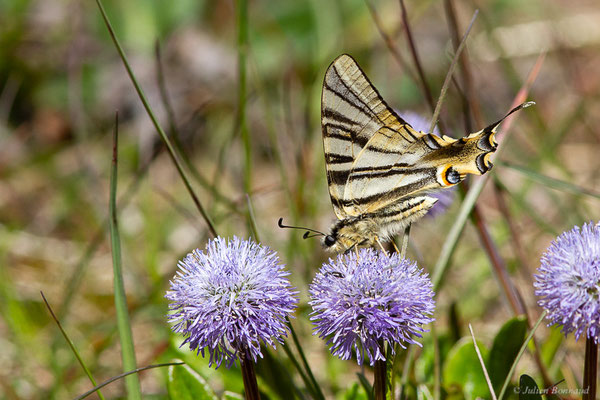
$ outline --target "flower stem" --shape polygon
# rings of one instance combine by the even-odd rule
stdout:
[[[586,347],[584,365],[583,400],[592,400],[596,399],[597,374],[598,356],[598,346],[594,339],[588,337],[586,340]]]
[[[257,382],[256,375],[254,368],[254,364],[247,354],[243,354],[240,358],[241,369],[242,373],[243,382],[245,390],[245,396],[246,400],[259,400],[260,398]]]
[[[374,396],[375,400],[386,400],[387,380],[387,369],[385,360],[376,360],[374,367],[374,383],[373,387],[374,389]]]

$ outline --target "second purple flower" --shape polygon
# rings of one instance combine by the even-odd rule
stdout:
[[[310,286],[312,312],[311,319],[316,325],[315,332],[322,338],[326,338],[333,355],[347,360],[355,352],[359,366],[368,357],[371,366],[378,360],[385,360],[383,343],[398,344],[417,343],[413,337],[421,337],[421,333],[426,331],[422,326],[433,321],[434,302],[432,284],[427,274],[413,262],[402,258],[397,254],[387,255],[382,252],[371,249],[361,249],[358,255],[352,251],[339,256],[323,265]]]

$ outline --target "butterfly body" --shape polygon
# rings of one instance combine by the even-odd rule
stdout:
[[[457,184],[469,174],[480,175],[491,169],[490,155],[498,148],[494,136],[496,128],[502,120],[482,130],[459,139],[419,132],[414,129],[388,106],[352,57],[345,54],[338,57],[329,67],[325,75],[322,94],[322,119],[323,141],[329,190],[333,207],[338,220],[323,240],[323,245],[334,252],[345,251],[356,246],[371,246],[380,241],[385,241],[395,234],[401,232],[406,226],[424,216],[437,200],[428,194]],[[525,103],[510,112],[529,105]]]
[[[388,208],[385,212],[367,213],[339,220],[332,227],[329,235],[324,238],[323,243],[329,250],[336,252],[345,251],[354,247],[367,247],[376,245],[377,240],[383,242],[388,241],[391,237],[404,229],[408,225],[424,216],[437,200],[430,196],[418,196],[399,201],[393,206]]]

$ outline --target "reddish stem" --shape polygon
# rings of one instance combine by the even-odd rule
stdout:
[[[254,363],[245,353],[240,355],[240,361],[243,381],[245,392],[245,396],[247,400],[260,400],[260,398],[254,366]]]
[[[597,382],[598,352],[598,346],[594,339],[588,337],[586,340],[586,346],[584,366],[583,397],[582,395],[583,400],[596,400]]]

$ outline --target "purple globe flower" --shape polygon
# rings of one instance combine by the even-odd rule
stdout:
[[[405,348],[404,343],[417,343],[412,337],[422,337],[420,333],[427,331],[421,326],[433,321],[434,302],[433,297],[432,284],[427,274],[417,267],[416,263],[401,258],[395,253],[389,256],[382,252],[371,249],[361,249],[358,255],[353,251],[343,254],[323,265],[310,286],[312,312],[311,319],[316,324],[315,333],[322,338],[326,338],[332,354],[346,360],[350,358],[354,348],[359,366],[363,363],[366,353],[372,366],[376,360],[385,360],[383,342],[398,344]]]
[[[593,339],[597,344],[600,332],[600,225],[591,223],[584,224],[581,229],[577,226],[559,236],[549,247],[541,258],[541,264],[535,277],[535,294],[539,297],[538,304],[549,312],[547,317],[550,321],[549,325],[562,325],[562,331],[566,334],[573,332],[576,340],[585,332],[588,338]]]
[[[227,368],[231,367],[238,357],[246,357],[256,362],[258,356],[262,357],[260,342],[275,346],[277,342],[283,343],[283,339],[287,334],[286,317],[294,311],[298,302],[287,278],[289,274],[279,262],[277,254],[266,247],[249,240],[242,240],[235,237],[231,240],[220,238],[208,241],[206,252],[196,250],[178,263],[179,269],[165,297],[171,301],[169,305],[169,322],[174,322],[173,331],[184,334],[185,339],[182,346],[189,342],[190,350],[203,354],[206,348],[210,356],[209,366],[215,363],[217,369],[225,359]]]

